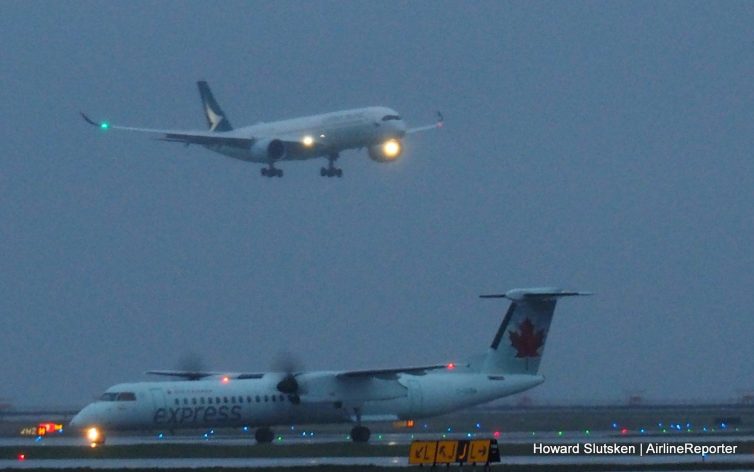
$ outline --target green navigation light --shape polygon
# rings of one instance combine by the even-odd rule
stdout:
[[[105,122],[103,122],[100,124],[100,128],[104,130],[110,129],[108,128],[110,127],[109,123]]]

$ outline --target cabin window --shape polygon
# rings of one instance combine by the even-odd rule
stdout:
[[[256,395],[255,399],[258,404],[261,400],[260,396],[258,395]]]
[[[231,403],[236,403],[236,398],[237,397],[233,396],[231,398]]]
[[[401,120],[401,117],[398,115],[384,115],[386,116],[382,117],[382,121],[399,120]]]
[[[276,395],[272,395],[272,401],[275,402],[277,401]]]
[[[228,397],[223,397],[223,403],[228,403]]]
[[[239,396],[238,398],[238,402],[241,403],[243,403],[243,396]]]
[[[264,395],[264,402],[268,402],[269,398],[268,399],[268,395]]]
[[[205,397],[201,397],[200,400],[200,404],[204,405],[205,403]]]
[[[252,403],[252,399],[251,396],[247,396],[246,399],[247,399],[247,403]]]
[[[174,401],[175,405],[180,405],[180,400],[176,398]]]
[[[216,404],[220,404],[221,403],[221,399],[220,397],[216,397]]]
[[[208,404],[213,404],[213,399],[214,398],[210,397],[206,400],[208,400]]]
[[[188,399],[186,398],[183,399],[183,404],[186,405],[188,405]]]
[[[282,403],[285,399],[285,398],[281,393],[279,396],[279,399]]]
[[[197,399],[195,398],[193,398],[191,399],[192,405],[196,405],[197,403]]]

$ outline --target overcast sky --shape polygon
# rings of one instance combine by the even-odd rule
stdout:
[[[476,295],[520,287],[550,285],[596,292],[596,296],[559,303],[540,370],[548,380],[531,394],[543,402],[620,400],[630,391],[661,399],[728,399],[754,387],[754,86],[754,2],[51,2],[5,1],[0,4],[0,148],[0,396],[18,405],[83,405],[111,384],[145,379],[146,369],[177,368],[181,357],[193,351],[208,369],[266,371],[280,351],[296,352],[310,369],[389,367],[462,360],[489,347],[507,303],[479,300]],[[363,150],[342,155],[343,179],[320,178],[321,161],[282,164],[284,179],[262,179],[257,165],[226,158],[200,148],[153,141],[146,135],[98,131],[80,120],[79,109],[117,124],[166,128],[205,129],[195,81],[206,78],[234,126],[369,105],[393,106],[413,126],[431,123],[436,109],[446,114],[446,128],[408,138],[401,162],[387,165],[370,161]]]

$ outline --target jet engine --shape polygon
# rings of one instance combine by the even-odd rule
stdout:
[[[376,144],[369,147],[368,150],[369,157],[376,162],[391,162],[397,159],[402,154],[402,143],[396,139],[391,139],[382,143]]]
[[[286,148],[284,143],[278,139],[262,139],[254,142],[249,149],[253,160],[275,161],[284,157],[286,153]]]

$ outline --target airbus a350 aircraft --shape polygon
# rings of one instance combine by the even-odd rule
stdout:
[[[82,117],[90,124],[105,130],[120,130],[162,134],[159,140],[179,143],[200,145],[212,151],[241,160],[266,164],[261,170],[261,175],[269,177],[283,177],[283,170],[275,167],[276,163],[284,161],[297,161],[323,157],[328,159],[330,165],[321,168],[320,175],[324,177],[342,177],[342,169],[335,167],[335,162],[343,150],[367,148],[369,157],[376,162],[392,162],[402,154],[402,139],[408,134],[440,127],[444,124],[442,114],[438,112],[438,121],[434,124],[409,129],[399,114],[390,108],[382,107],[371,107],[354,109],[267,123],[260,123],[250,126],[234,129],[213,96],[207,82],[199,81],[198,86],[208,127],[208,131],[189,131],[142,128],[113,125],[105,121],[97,123],[82,112]]]
[[[415,419],[439,415],[530,389],[544,381],[538,370],[556,303],[559,298],[588,294],[552,288],[513,289],[501,295],[484,295],[483,298],[508,298],[511,303],[487,352],[473,357],[468,362],[402,368],[342,371],[234,373],[174,371],[150,371],[154,374],[177,377],[185,380],[118,384],[108,389],[99,400],[86,406],[72,419],[70,426],[85,432],[92,446],[103,443],[109,431],[127,430],[171,431],[182,428],[206,428],[240,426],[256,427],[255,438],[259,443],[271,442],[274,437],[272,425],[331,423],[352,423],[351,437],[354,442],[367,442],[371,434],[365,422]]]

